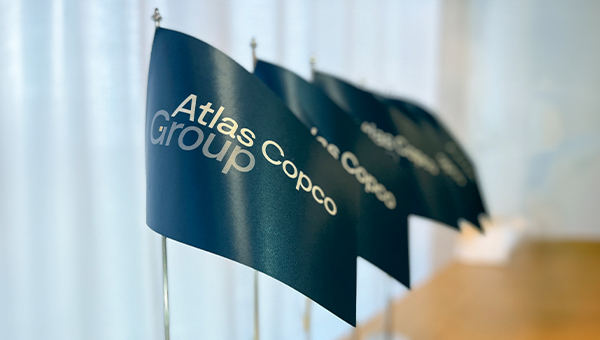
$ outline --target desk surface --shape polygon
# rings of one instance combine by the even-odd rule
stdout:
[[[471,340],[507,340],[600,339],[600,243],[568,242],[527,242],[517,248],[507,266],[489,267],[453,263],[427,283],[393,304],[391,326],[394,332],[411,340]],[[384,315],[379,315],[367,323],[359,326],[353,339],[374,339],[373,335],[382,333],[384,329]]]

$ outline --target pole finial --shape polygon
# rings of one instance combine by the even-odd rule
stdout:
[[[252,52],[253,66],[255,69],[257,62],[256,50],[257,44],[256,40],[253,36],[250,45],[252,49]]]
[[[151,17],[151,18],[155,23],[155,27],[160,27],[160,22],[162,19],[162,18],[159,12],[158,8],[155,8],[154,14]]]

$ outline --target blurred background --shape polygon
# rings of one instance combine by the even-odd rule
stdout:
[[[157,6],[164,18],[161,26],[185,32],[216,46],[251,71],[250,40],[256,37],[258,57],[281,65],[309,78],[309,56],[317,56],[317,69],[392,96],[401,96],[421,103],[446,124],[474,159],[490,214],[484,237],[465,227],[461,235],[442,225],[417,217],[410,217],[411,272],[414,289],[410,292],[368,263],[359,258],[357,331],[313,303],[310,333],[313,339],[385,339],[431,339],[600,339],[600,331],[600,91],[600,2],[591,0],[380,0],[330,1],[302,0],[150,1],[0,0],[0,249],[0,339],[163,339],[161,238],[145,225],[144,123],[146,79],[154,27],[150,17]],[[172,339],[251,339],[253,334],[253,270],[179,243],[168,241]],[[303,323],[305,297],[263,274],[260,278],[260,330],[262,339],[306,339]]]

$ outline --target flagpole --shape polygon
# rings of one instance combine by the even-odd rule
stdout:
[[[305,340],[311,340],[311,312],[312,302],[310,298],[306,297],[305,304],[305,309],[303,321],[303,328],[305,332]],[[309,59],[311,74],[312,79],[314,80],[315,71],[316,57],[312,54]]]
[[[256,269],[254,272],[254,331],[254,335],[253,340],[260,340],[259,306],[259,289],[258,285],[259,273]],[[253,70],[255,69],[257,62],[256,51],[257,43],[254,37],[253,37],[250,44],[252,51]]]
[[[305,311],[304,315],[303,326],[305,333],[305,338],[306,340],[310,340],[311,338],[311,313],[312,301],[307,297],[305,301]]]
[[[162,250],[163,272],[163,290],[164,320],[165,340],[170,340],[170,319],[169,308],[168,285],[168,277],[167,258],[167,254],[166,237],[162,235]]]
[[[307,297],[305,305],[304,328],[306,336],[306,340],[310,340],[311,336],[311,307],[312,301]],[[311,80],[314,81],[315,77],[316,69],[316,65],[317,59],[315,55],[311,55],[309,58],[310,69],[311,75]],[[358,334],[356,328],[353,328],[350,337],[351,340],[358,340]]]
[[[384,334],[385,340],[392,340],[393,326],[392,310],[393,308],[393,295],[391,287],[392,286],[391,281],[392,283],[393,278],[388,274],[387,288],[388,294],[387,304],[385,313],[384,322]]]
[[[254,70],[256,66],[257,62],[256,50],[257,44],[257,43],[254,37],[253,37],[250,44],[252,51],[253,69]]]
[[[169,308],[168,285],[168,271],[167,250],[166,237],[162,235],[162,259],[163,281],[163,308],[164,324],[165,340],[170,340],[170,317]],[[158,8],[156,8],[151,18],[155,23],[155,28],[159,28],[162,17],[159,12]]]
[[[254,335],[253,339],[255,340],[259,340],[260,338],[259,323],[259,292],[258,281],[259,273],[256,269],[254,272]]]

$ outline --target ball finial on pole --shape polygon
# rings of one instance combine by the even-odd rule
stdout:
[[[155,22],[155,26],[156,28],[160,27],[160,22],[162,19],[162,18],[159,12],[158,8],[155,8],[154,14],[151,17],[151,19]]]
[[[315,67],[317,59],[315,55],[311,55],[309,59],[311,74],[312,79],[314,79],[315,74],[316,70]]]
[[[256,50],[257,44],[256,40],[253,36],[250,45],[252,49],[252,52],[253,66],[255,69],[257,62]]]

